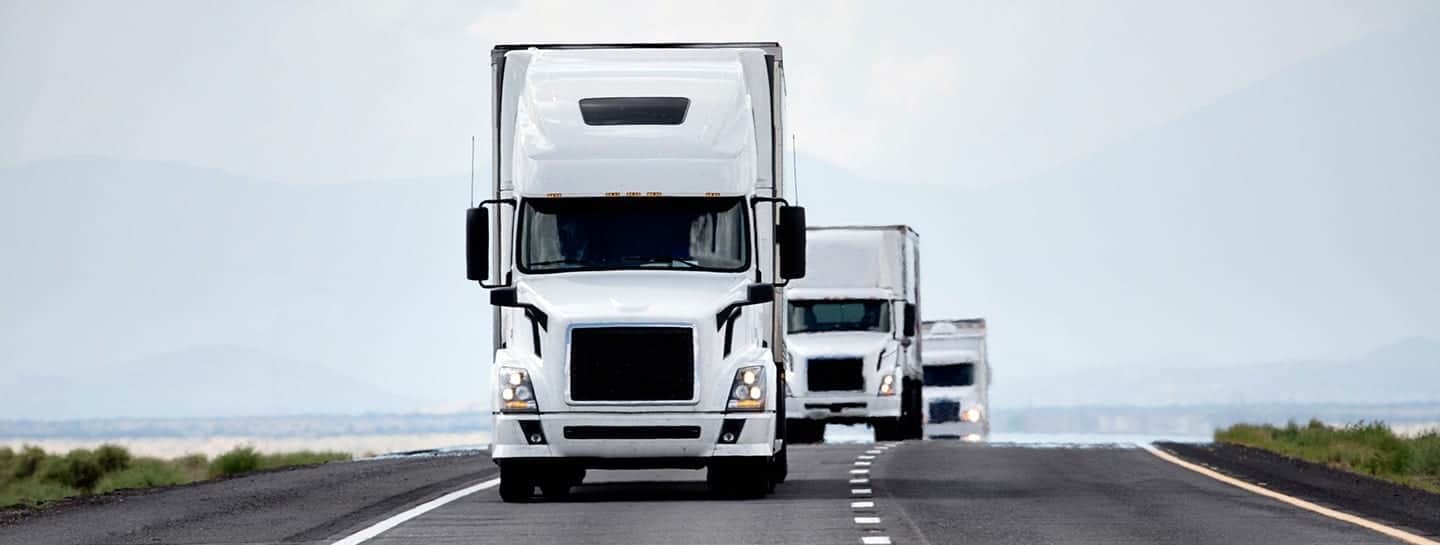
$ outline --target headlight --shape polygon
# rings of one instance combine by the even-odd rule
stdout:
[[[762,410],[765,406],[765,366],[752,366],[738,369],[730,391],[730,398],[727,406],[731,410],[741,410],[745,411]]]
[[[878,395],[883,396],[892,396],[896,394],[895,377],[893,372],[882,376],[880,385]]]
[[[960,416],[962,421],[967,422],[979,422],[982,416],[982,412],[979,408],[973,407],[963,411]]]
[[[522,369],[509,367],[500,367],[499,390],[502,412],[536,412],[538,408],[534,395],[534,389],[528,372]]]

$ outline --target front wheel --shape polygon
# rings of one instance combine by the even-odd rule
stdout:
[[[712,464],[707,471],[707,483],[713,494],[739,499],[752,499],[764,497],[773,487],[770,460],[756,462],[725,462]]]
[[[773,492],[776,485],[785,481],[788,475],[788,445],[782,445],[780,451],[774,455],[770,463],[771,482],[768,488]]]
[[[501,466],[500,473],[499,494],[503,502],[512,503],[530,501],[536,484],[531,474],[526,468],[514,466]]]
[[[924,439],[924,431],[923,382],[916,380],[907,381],[904,394],[907,398],[902,418],[903,434],[906,439]]]
[[[786,423],[786,442],[796,444],[822,443],[824,440],[826,425],[824,421],[820,421],[801,419],[789,419]]]

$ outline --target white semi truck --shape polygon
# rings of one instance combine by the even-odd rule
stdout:
[[[763,496],[785,477],[783,336],[784,283],[805,274],[804,210],[786,203],[785,80],[778,43],[699,43],[695,44],[503,45],[493,48],[493,193],[467,213],[467,276],[489,290],[493,313],[493,458],[500,468],[500,496],[506,501],[528,501],[538,488],[545,497],[563,496],[592,469],[708,468],[708,482],[719,491],[748,497]]]
[[[920,297],[918,234],[908,226],[817,227],[809,229],[808,248],[809,275],[790,286],[787,319],[789,355],[787,365],[791,398],[787,405],[788,433],[793,442],[822,442],[827,423],[868,424],[879,441],[919,438],[923,436],[921,342],[919,335]]]
[[[988,436],[990,429],[988,390],[991,377],[986,341],[987,326],[984,318],[925,321],[922,325],[926,433],[928,437],[980,440]]]

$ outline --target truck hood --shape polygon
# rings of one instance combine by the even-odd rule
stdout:
[[[814,333],[790,334],[786,339],[786,346],[796,356],[803,359],[818,357],[844,356],[859,357],[873,357],[894,340],[889,333],[871,332],[822,332]]]
[[[518,284],[520,300],[534,304],[555,320],[564,323],[591,322],[615,323],[632,322],[679,322],[699,324],[714,324],[715,313],[730,303],[744,298],[747,279],[744,274],[716,273],[665,270],[661,271],[597,271],[525,277]]]

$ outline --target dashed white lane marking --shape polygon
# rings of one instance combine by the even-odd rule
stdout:
[[[892,545],[891,539],[887,536],[863,536],[861,540],[862,545]]]
[[[851,509],[869,509],[875,507],[875,503],[872,501],[856,501],[850,503]]]
[[[864,452],[866,452],[866,454],[873,455],[880,454],[884,451],[881,449],[871,449]]]
[[[860,467],[864,467],[872,465],[872,462],[868,461],[860,460],[854,461],[854,465]]]
[[[1161,459],[1211,478],[1256,494],[1268,497],[1327,517],[1346,522],[1371,530],[1413,545],[1440,545],[1440,543],[1430,539],[1346,513],[1324,507],[1311,502],[1290,496],[1237,479],[1228,476],[1176,457],[1149,444],[1142,444],[1141,447]]]
[[[872,494],[872,489],[868,488],[856,488],[851,490],[851,494],[856,495],[867,496]]]
[[[855,524],[879,524],[882,520],[878,517],[854,517]]]
[[[877,457],[876,456],[870,455],[859,455],[856,459],[863,460],[873,460]]]
[[[850,479],[849,484],[865,484],[869,483],[869,478],[856,478],[854,479]]]
[[[871,471],[868,469],[851,469],[849,472],[854,475],[866,475]]]
[[[357,545],[373,538],[405,522],[452,502],[480,491],[495,487],[500,483],[500,478],[493,478],[444,495],[381,521],[335,542],[331,545]]]

